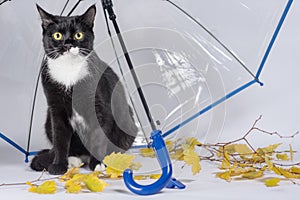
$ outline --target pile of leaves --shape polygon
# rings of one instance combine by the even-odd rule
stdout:
[[[165,142],[171,159],[173,160],[184,161],[187,165],[191,166],[191,168],[193,175],[195,175],[200,172],[201,168],[200,163],[200,157],[196,151],[195,152],[195,147],[201,145],[201,144],[197,139],[190,137],[192,138],[186,138],[184,142],[180,141],[183,139],[179,139],[175,142],[170,140],[168,140]],[[155,153],[153,149],[151,148],[143,148],[145,149],[141,149],[141,155],[145,157],[149,157],[153,158],[155,157]]]
[[[282,144],[275,144],[262,148],[258,148],[254,151],[245,144],[231,144],[229,145],[225,145],[219,148],[217,155],[218,158],[223,159],[219,168],[223,171],[216,174],[217,177],[223,179],[227,181],[231,181],[233,177],[237,177],[245,179],[254,179],[261,178],[267,172],[278,176],[278,178],[270,178],[265,180],[265,185],[270,187],[273,186],[277,186],[282,178],[287,179],[293,181],[290,179],[300,179],[300,168],[293,164],[289,164],[275,163],[275,161],[292,161],[293,157],[293,151],[290,146],[289,154],[278,151],[276,154],[276,149]]]
[[[269,187],[278,186],[278,183],[282,180],[288,180],[295,184],[294,179],[300,179],[300,163],[293,163],[294,152],[292,147],[290,144],[288,150],[279,151],[278,149],[281,145],[281,143],[272,144],[262,148],[255,149],[250,143],[247,138],[254,130],[271,136],[275,135],[281,138],[294,138],[298,133],[298,132],[290,136],[282,136],[278,133],[265,131],[256,126],[261,117],[261,115],[254,123],[248,132],[242,137],[233,141],[225,143],[207,144],[202,144],[194,138],[186,138],[184,142],[179,145],[180,139],[175,142],[171,141],[166,141],[166,144],[172,159],[186,162],[186,164],[192,166],[191,170],[194,175],[198,173],[201,168],[199,164],[200,160],[207,160],[218,164],[221,171],[216,173],[216,177],[223,179],[229,182],[235,178],[239,180],[244,179],[256,179],[264,177],[265,174],[273,176],[270,178],[264,179],[265,185]],[[144,157],[155,157],[154,151],[151,149],[142,149],[141,152]],[[197,153],[196,148],[202,148],[209,152],[210,156],[199,156]]]

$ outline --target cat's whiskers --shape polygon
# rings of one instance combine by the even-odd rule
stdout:
[[[46,49],[46,51],[49,50],[53,50],[47,53],[48,57],[55,59],[59,56],[59,50],[61,49],[57,48],[53,48],[49,49]]]
[[[79,52],[85,56],[89,56],[89,55],[93,50],[88,49],[84,48],[79,48]]]

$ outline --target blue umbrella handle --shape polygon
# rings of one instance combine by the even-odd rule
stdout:
[[[151,135],[151,139],[153,140],[152,145],[151,145],[154,150],[159,163],[162,170],[162,174],[160,178],[155,182],[149,185],[141,185],[135,182],[134,178],[133,177],[133,173],[131,169],[126,169],[123,174],[123,176],[125,184],[129,190],[136,194],[141,195],[150,195],[158,193],[160,191],[170,183],[172,175],[172,166],[168,151],[162,136],[161,131],[157,130],[154,130]]]

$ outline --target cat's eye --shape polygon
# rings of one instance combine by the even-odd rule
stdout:
[[[63,35],[59,32],[55,32],[53,35],[53,38],[58,41],[62,40],[63,39]]]
[[[77,40],[81,40],[83,37],[83,33],[81,32],[77,32],[76,34],[75,32],[74,38]]]

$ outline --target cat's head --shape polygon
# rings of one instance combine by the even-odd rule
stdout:
[[[69,54],[73,56],[87,56],[93,49],[94,35],[93,30],[94,22],[96,11],[95,5],[91,6],[83,15],[68,17],[58,16],[50,14],[37,5],[37,8],[42,20],[43,37],[43,41],[44,47],[46,54],[49,58],[55,59],[63,55]]]

